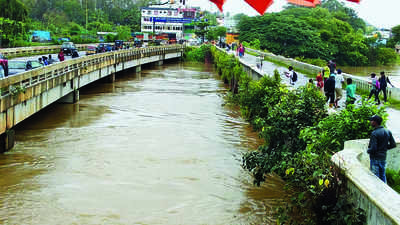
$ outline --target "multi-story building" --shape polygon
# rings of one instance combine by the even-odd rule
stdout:
[[[170,0],[168,4],[160,5],[152,5],[141,9],[141,31],[145,33],[168,34],[169,39],[174,39],[179,40],[184,39],[184,24],[189,24],[193,22],[196,16],[196,9],[186,7],[186,3],[185,0],[181,0],[176,2],[174,0]]]

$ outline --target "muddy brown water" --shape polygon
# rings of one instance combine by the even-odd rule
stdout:
[[[82,90],[79,103],[73,104],[54,104],[17,127],[16,134],[17,143],[13,150],[0,156],[0,224],[271,224],[273,220],[271,213],[278,206],[282,204],[286,196],[281,178],[272,176],[262,187],[255,187],[249,174],[240,167],[243,153],[257,148],[262,142],[248,124],[240,116],[238,109],[225,104],[224,96],[226,89],[211,67],[203,64],[189,64],[171,63],[160,67],[144,69],[139,75],[129,72],[120,75],[114,84],[97,83]]]

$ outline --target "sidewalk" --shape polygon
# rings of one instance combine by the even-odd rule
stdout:
[[[388,129],[390,129],[396,138],[400,139],[400,111],[392,108],[387,108],[387,112],[389,115],[388,121],[386,125]],[[271,76],[273,75],[275,69],[277,69],[281,75],[282,80],[285,84],[290,85],[289,78],[284,75],[284,72],[289,70],[287,68],[277,65],[268,61],[263,61],[262,73]],[[248,54],[244,54],[246,55],[239,60],[243,61],[248,64],[253,65],[255,70],[260,70],[256,66],[256,56]],[[310,78],[305,75],[301,73],[296,71],[298,75],[298,80],[296,83],[295,87],[303,86],[307,83]],[[345,107],[344,100],[345,102],[346,93],[344,89],[343,93],[343,97],[339,104],[341,108]],[[362,97],[357,96],[357,101]],[[315,77],[313,79],[315,82]]]

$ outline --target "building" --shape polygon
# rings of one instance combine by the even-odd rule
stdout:
[[[187,7],[185,0],[176,1],[170,0],[168,4],[158,5],[153,5],[141,8],[141,31],[144,33],[167,34],[169,39],[181,40],[185,38],[185,24],[189,24],[193,23],[196,17],[197,9]]]

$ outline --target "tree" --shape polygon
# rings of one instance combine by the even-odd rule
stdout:
[[[26,7],[20,1],[16,0],[0,0],[0,17],[2,17],[17,21],[26,21],[28,18],[28,13]]]
[[[118,26],[116,30],[117,32],[117,39],[119,40],[123,40],[128,41],[131,37],[131,30],[129,26],[124,26],[120,25],[122,26]]]
[[[215,31],[216,35],[217,36],[219,37],[219,41],[222,42],[222,38],[225,37],[226,37],[227,30],[226,27],[220,26],[218,26]]]
[[[206,21],[203,19],[201,20],[200,21],[195,23],[196,28],[195,30],[195,34],[200,37],[201,37],[202,43],[204,42],[205,35],[206,35],[208,31],[208,27],[210,26],[210,22]]]
[[[394,48],[396,44],[400,42],[400,25],[398,25],[392,28],[392,35],[393,35],[391,39],[390,39],[388,43],[388,47]]]

